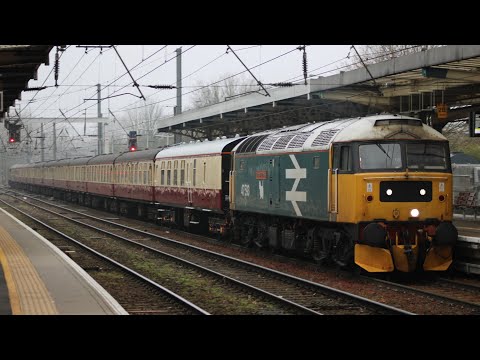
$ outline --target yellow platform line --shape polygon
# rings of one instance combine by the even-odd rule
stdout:
[[[41,315],[58,314],[55,304],[38,273],[33,265],[22,249],[5,229],[0,226],[0,262],[3,268],[9,295],[12,312],[15,315]]]

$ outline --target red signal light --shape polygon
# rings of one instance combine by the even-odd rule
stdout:
[[[15,141],[16,140],[12,137],[9,138],[9,143],[14,143]]]
[[[130,151],[132,152],[137,150],[136,147],[132,146],[131,148],[130,146]]]

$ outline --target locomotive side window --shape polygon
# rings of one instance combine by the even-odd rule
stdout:
[[[333,168],[338,170],[342,172],[351,172],[353,169],[352,163],[353,164],[351,145],[338,145],[340,144],[334,146],[333,163]]]
[[[352,170],[352,162],[351,155],[350,146],[342,146],[341,149],[340,166],[340,170],[348,171]]]
[[[320,157],[316,156],[313,159],[313,169],[320,169]]]

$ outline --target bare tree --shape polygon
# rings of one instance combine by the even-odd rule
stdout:
[[[350,70],[363,67],[362,61],[366,64],[372,64],[388,60],[413,53],[424,51],[441,45],[361,45],[355,47],[360,55],[361,60],[353,48],[351,49],[349,58],[345,65],[347,70]]]
[[[459,121],[457,122],[450,122],[443,128],[442,132],[445,137],[449,140],[450,150],[452,152],[462,152],[480,159],[480,148],[479,146],[480,138],[474,137],[469,137],[469,127],[468,122],[464,121]]]
[[[131,131],[137,131],[137,135],[141,135],[138,139],[138,145],[140,149],[153,148],[158,146],[158,142],[156,137],[158,126],[159,128],[159,122],[162,117],[163,111],[163,107],[158,104],[153,103],[147,104],[144,107],[128,110],[119,117],[119,120],[127,133]]]
[[[252,92],[257,90],[256,82],[251,78],[242,75],[233,77],[231,77],[232,75],[227,73],[219,76],[216,81],[213,81],[212,85],[208,85],[201,81],[196,83],[199,88],[198,90],[192,93],[191,98],[192,104],[190,109],[195,109],[225,101],[226,101],[235,96]]]

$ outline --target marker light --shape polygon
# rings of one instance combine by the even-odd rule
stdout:
[[[420,191],[420,195],[422,195],[422,196],[426,194],[426,190],[425,189],[421,189]]]
[[[418,217],[419,215],[419,210],[417,209],[412,209],[410,213],[412,217]]]
[[[388,196],[392,195],[393,191],[391,189],[387,189],[386,192],[386,193]]]

